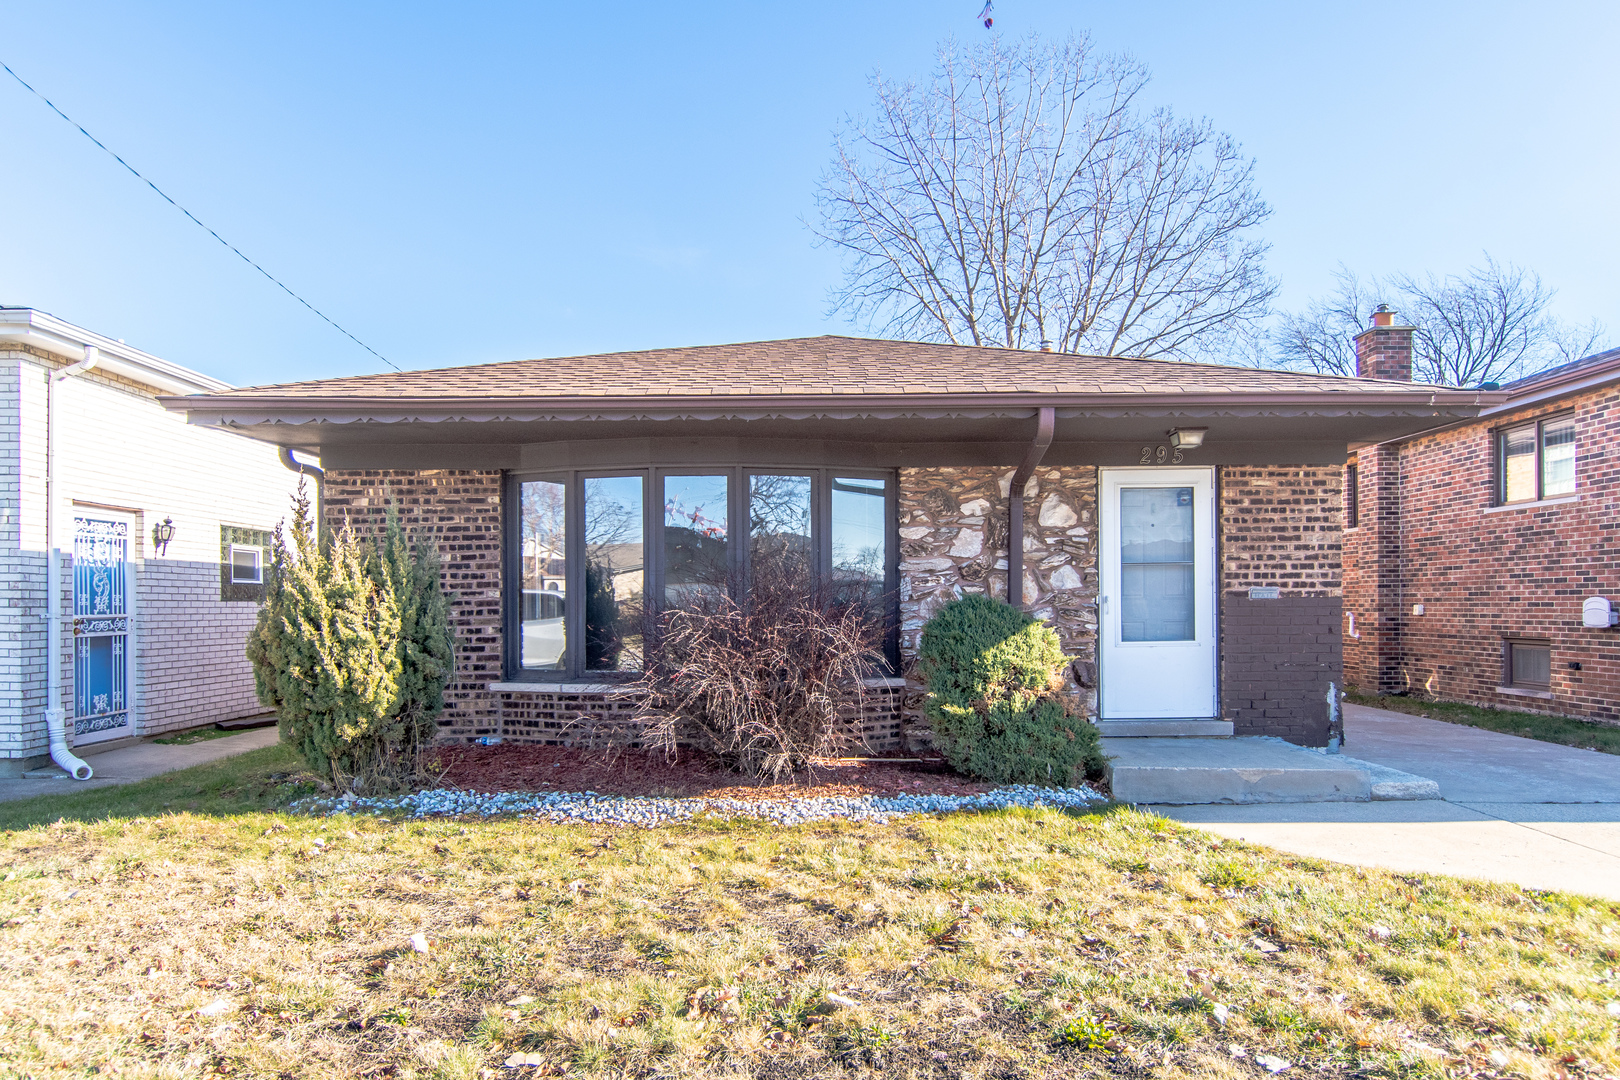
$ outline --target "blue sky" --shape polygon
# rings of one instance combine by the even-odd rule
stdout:
[[[838,259],[814,245],[804,222],[839,119],[867,108],[869,74],[924,77],[941,38],[978,38],[978,0],[794,4],[108,4],[24,1],[7,4],[0,58],[268,270],[403,368],[860,330],[825,312]],[[1620,5],[1596,2],[1078,3],[996,0],[996,29],[1010,34],[1090,31],[1099,47],[1131,53],[1153,69],[1152,100],[1215,121],[1257,159],[1260,188],[1276,211],[1265,230],[1287,307],[1326,289],[1339,262],[1363,273],[1462,271],[1485,252],[1535,269],[1559,291],[1556,313],[1581,322],[1596,316],[1620,333],[1614,254],[1620,250],[1620,82],[1611,75]],[[10,149],[0,173],[0,303],[31,305],[188,366],[243,384],[376,371],[383,366],[243,265],[0,72],[0,114]]]

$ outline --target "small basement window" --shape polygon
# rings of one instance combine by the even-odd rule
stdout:
[[[1510,688],[1543,691],[1550,691],[1551,647],[1549,642],[1508,640],[1505,644],[1505,685]]]
[[[1534,501],[1573,494],[1576,487],[1576,437],[1575,418],[1571,413],[1501,430],[1498,434],[1498,504]]]
[[[262,567],[263,549],[259,547],[232,544],[230,548],[230,579],[232,584],[263,584]]]

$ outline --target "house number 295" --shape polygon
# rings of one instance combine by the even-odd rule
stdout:
[[[1141,446],[1139,465],[1151,465],[1180,464],[1183,460],[1183,451],[1179,448],[1172,448],[1162,444],[1157,446]]]

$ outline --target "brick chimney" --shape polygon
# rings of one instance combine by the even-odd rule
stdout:
[[[1395,326],[1395,314],[1386,304],[1380,304],[1372,315],[1372,326],[1355,338],[1357,360],[1356,375],[1361,378],[1411,382],[1412,376],[1413,326]]]

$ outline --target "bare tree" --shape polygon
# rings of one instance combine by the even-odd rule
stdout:
[[[927,85],[873,79],[876,115],[850,123],[837,140],[835,161],[818,186],[819,237],[845,255],[845,282],[834,294],[834,310],[901,337],[1020,348],[1048,339],[1063,351],[1152,356],[1208,351],[1226,334],[1264,317],[1276,287],[1262,267],[1266,248],[1253,234],[1271,212],[1255,190],[1252,161],[1207,121],[1179,120],[1166,110],[1146,111],[1136,103],[1149,76],[1142,66],[1126,58],[1096,55],[1084,36],[1049,46],[1032,37],[1012,45],[998,37],[967,50],[947,41]]]
[[[1399,275],[1365,281],[1341,266],[1335,275],[1336,289],[1330,296],[1311,302],[1302,312],[1283,315],[1272,336],[1274,366],[1328,374],[1355,375],[1354,337],[1366,329],[1373,306],[1386,302],[1398,312],[1397,318],[1414,326],[1413,376],[1416,381],[1451,386],[1476,386],[1488,382],[1504,383],[1583,356],[1599,349],[1606,332],[1598,321],[1575,327],[1545,313],[1555,294],[1535,273],[1510,264],[1499,264],[1487,254],[1482,265],[1450,277]]]

